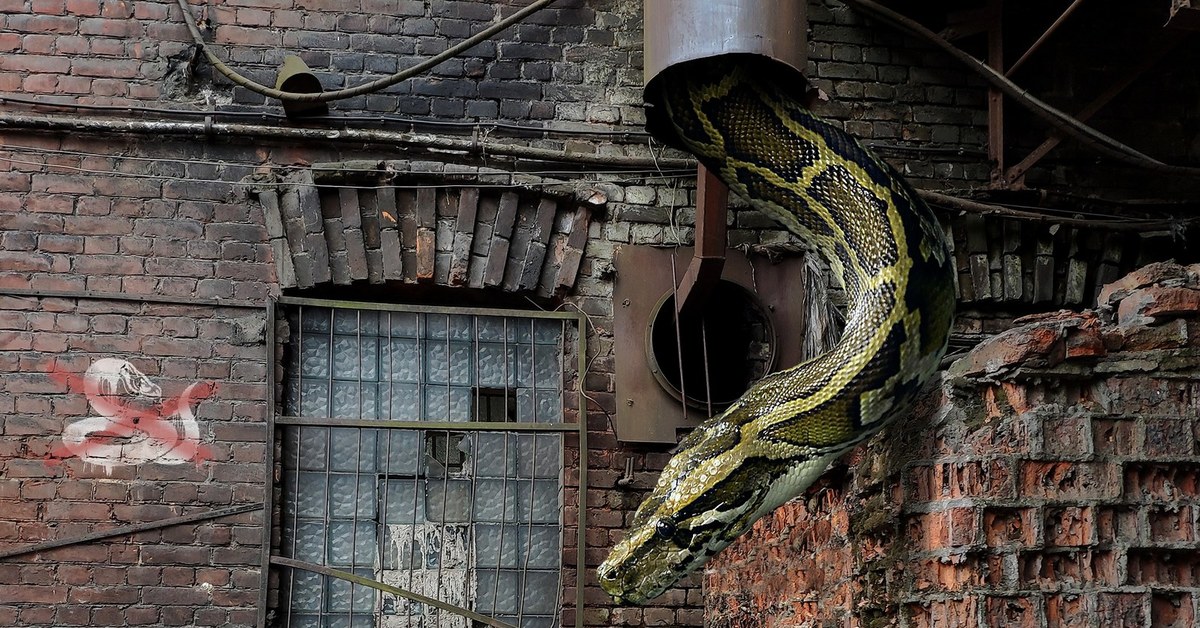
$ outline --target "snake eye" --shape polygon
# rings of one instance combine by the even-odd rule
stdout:
[[[655,526],[655,532],[656,536],[667,541],[676,535],[676,526],[674,522],[666,519],[660,519]]]

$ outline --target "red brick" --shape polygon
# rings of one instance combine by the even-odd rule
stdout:
[[[1163,591],[1154,593],[1151,599],[1151,624],[1157,628],[1190,628],[1195,626],[1194,595],[1190,593],[1179,593]]]
[[[20,617],[16,625],[44,625],[48,626],[54,624],[55,606],[48,606],[39,605],[37,606],[27,607],[20,610]]]
[[[1188,322],[1182,319],[1178,319],[1149,327],[1143,326],[1136,326],[1119,329],[1121,349],[1125,351],[1148,351],[1181,348],[1187,345],[1189,338],[1189,327]]]
[[[1192,436],[1193,422],[1183,418],[1146,418],[1145,425],[1144,452],[1148,456],[1192,456],[1194,441]]]
[[[1116,593],[1100,592],[1097,597],[1097,606],[1096,610],[1100,625],[1109,626],[1145,626],[1147,621],[1145,605],[1147,594],[1135,593]]]
[[[158,607],[152,606],[136,606],[125,609],[126,622],[130,625],[143,625],[154,624],[159,621],[159,611]]]
[[[1175,418],[1184,416],[1193,417],[1197,416],[1197,409],[1192,402],[1189,382],[1149,377],[1121,377],[1105,379],[1102,384],[1105,395],[1108,399],[1109,411],[1115,415],[1124,415],[1132,417],[1159,416]]]
[[[1064,508],[1050,508],[1046,510],[1044,536],[1046,545],[1059,547],[1088,545],[1095,542],[1096,528],[1092,507],[1066,507]]]
[[[4,600],[9,603],[61,604],[66,602],[68,587],[64,586],[43,586],[24,584],[18,585],[0,585],[0,600]]]
[[[1137,289],[1163,282],[1177,282],[1186,281],[1188,277],[1188,272],[1187,268],[1176,262],[1154,262],[1136,269],[1119,279],[1102,287],[1097,297],[1098,304],[1110,305],[1124,299]]]
[[[1129,456],[1138,453],[1138,448],[1135,439],[1135,421],[1126,419],[1094,419],[1092,423],[1093,441],[1093,449],[1096,454],[1106,456]]]
[[[6,26],[12,31],[41,34],[50,33],[74,33],[78,25],[76,18],[58,15],[7,15]]]
[[[973,508],[951,508],[946,511],[947,518],[950,526],[949,541],[949,547],[960,547],[974,545],[980,537],[977,511]]]
[[[142,548],[141,553],[144,563],[159,565],[182,565],[205,566],[211,565],[211,549],[202,547],[167,546],[148,546]]]
[[[144,30],[142,25],[139,21],[122,18],[115,19],[101,18],[86,18],[79,21],[79,33],[83,35],[94,35],[135,39],[142,37]],[[111,73],[100,73],[95,76],[106,76],[131,78],[137,75],[136,69],[140,65],[135,61],[122,62],[117,63],[118,71]],[[129,67],[135,68],[134,73],[126,76]]]
[[[110,505],[85,502],[53,502],[45,505],[46,518],[56,521],[71,521],[82,520],[99,521],[111,519],[112,511]]]
[[[97,607],[92,610],[90,625],[95,626],[116,626],[125,625],[125,616],[123,610],[119,607]]]
[[[136,588],[126,587],[73,587],[68,596],[69,601],[73,603],[97,605],[102,604],[131,604],[139,602],[139,592]]]
[[[1011,470],[1007,461],[999,459],[984,461],[948,462],[936,464],[932,467],[919,466],[912,469],[909,478],[910,497],[922,501],[948,498],[973,497],[1011,497],[1013,491]]]
[[[169,606],[161,609],[161,620],[163,625],[172,626],[189,626],[194,624],[195,607],[173,607]]]
[[[946,520],[946,513],[940,512],[914,513],[905,517],[905,526],[907,542],[914,548],[927,551],[945,546],[949,537],[949,526]]]
[[[66,0],[65,7],[68,12],[74,15],[81,16],[100,16],[101,4],[100,0]]]
[[[1043,453],[1056,459],[1078,459],[1090,456],[1094,437],[1090,432],[1091,422],[1090,417],[1079,415],[1069,415],[1065,416],[1047,417],[1042,421],[1043,441]]]
[[[275,30],[224,25],[216,28],[215,41],[234,45],[253,45],[274,47],[280,45],[282,40],[280,32]]]
[[[1200,310],[1200,290],[1186,287],[1172,287],[1157,285],[1135,290],[1127,297],[1121,301],[1117,308],[1118,323],[1124,326],[1152,324],[1182,315],[1193,315]]]
[[[1044,610],[1047,628],[1073,628],[1084,618],[1094,614],[1094,604],[1086,594],[1065,593],[1063,594],[1047,595],[1045,599]]]
[[[969,590],[983,584],[984,572],[982,565],[974,560],[958,558],[939,558],[933,557],[916,560],[912,565],[913,582],[917,590],[950,591],[955,592]]]
[[[1023,583],[1037,587],[1051,587],[1065,584],[1080,585],[1098,584],[1109,586],[1117,586],[1116,561],[1113,552],[1107,551],[1078,550],[1080,551],[1037,551],[1023,552],[1019,557],[1020,577]]]
[[[1040,600],[1034,597],[1022,596],[987,596],[986,601],[986,612],[989,620],[1007,627],[1018,628],[1041,628],[1042,624]]]
[[[133,223],[129,218],[114,217],[69,216],[65,218],[64,232],[68,234],[85,236],[108,235],[128,235],[132,233]]]
[[[1185,505],[1176,505],[1169,508],[1161,508],[1152,510],[1148,513],[1148,517],[1151,541],[1160,542],[1192,542],[1195,538],[1195,526],[1192,507]]]
[[[84,626],[89,625],[91,613],[91,606],[71,606],[57,606],[55,610],[55,624],[58,626]]]
[[[29,93],[53,94],[58,92],[59,76],[54,74],[35,74],[25,77],[22,81],[21,86],[23,91]]]
[[[46,555],[58,561],[66,561],[86,563],[106,563],[110,558],[110,548],[104,544],[76,544],[47,550]]]
[[[176,586],[189,587],[196,584],[196,570],[192,567],[183,567],[165,566],[162,571],[162,584],[168,586]]]
[[[1126,499],[1133,500],[1175,501],[1184,498],[1200,497],[1200,465],[1193,463],[1164,463],[1140,462],[1126,464],[1124,479],[1124,492]]]
[[[938,628],[947,627],[964,628],[977,625],[978,600],[972,597],[933,600],[920,603],[911,603],[906,605],[905,609],[912,621],[911,625],[915,628]]]
[[[207,567],[196,568],[195,578],[195,582],[199,584],[208,584],[217,587],[224,587],[228,585],[230,581],[230,569]]]
[[[985,536],[987,545],[991,547],[1001,547],[1013,545],[1022,546],[1030,546],[1035,543],[1037,531],[1034,523],[1037,519],[1037,510],[1029,508],[1021,509],[997,508],[989,508],[984,511],[983,522]]]
[[[1112,464],[1093,462],[1051,462],[1025,461],[1020,464],[1019,495],[1027,497],[1037,497],[1058,500],[1114,498],[1120,495],[1121,485],[1117,477],[1117,468]]]
[[[65,74],[71,71],[71,60],[60,56],[55,56],[36,54],[13,54],[0,57],[0,70],[6,70],[12,72],[28,72],[32,74]],[[8,19],[12,23],[12,15]]]

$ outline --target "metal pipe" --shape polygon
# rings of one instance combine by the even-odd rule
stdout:
[[[1024,62],[1036,52],[1040,47],[1065,21],[1085,0],[1075,0],[1020,57],[1005,73],[1005,76],[1011,77]]]
[[[517,628],[512,625],[458,606],[450,604],[407,590],[396,587],[345,571],[331,568],[321,565],[274,555],[271,559],[272,564],[308,571],[329,577],[336,578],[402,597],[465,617],[479,623],[498,628]]]
[[[177,516],[159,520],[128,525],[72,537],[54,540],[0,551],[0,560],[103,539],[121,536],[189,523],[209,520],[263,509],[263,503],[233,506],[220,509]]]
[[[802,75],[807,65],[807,3],[799,1],[755,0],[646,0],[644,4],[645,62],[645,81],[648,87],[657,75],[670,66],[687,61],[726,54],[756,54],[783,63]]]
[[[787,84],[804,85],[803,76],[807,63],[807,2],[794,0],[644,0],[644,99],[651,105],[647,110],[647,130],[658,139],[669,139],[674,135],[664,114],[652,105],[658,100],[655,94],[657,77],[667,68],[686,62],[710,57],[733,54],[757,56],[795,74],[796,81],[784,79]]]
[[[251,309],[263,309],[264,303],[251,301],[210,299],[180,296],[176,297],[161,295],[121,293],[110,293],[91,291],[44,290],[29,288],[0,288],[0,296],[39,298],[54,298],[100,300],[201,307]]]
[[[276,301],[271,297],[265,308],[266,331],[265,357],[267,397],[266,402],[266,423],[264,461],[264,499],[263,530],[261,544],[260,575],[260,587],[258,603],[258,626],[266,626],[269,605],[270,561],[272,550],[274,502],[275,454],[276,429],[274,420],[277,410],[275,401],[277,388],[276,377]]]
[[[690,159],[568,153],[564,150],[548,149],[480,140],[446,137],[431,134],[355,128],[330,129],[287,127],[219,122],[159,121],[8,114],[0,114],[0,129],[129,134],[188,136],[208,138],[226,136],[319,142],[344,142],[358,144],[377,144],[455,152],[476,156],[503,156],[534,160],[607,166],[619,166],[664,169],[692,169],[696,163]]]

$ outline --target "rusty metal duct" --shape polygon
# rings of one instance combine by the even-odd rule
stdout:
[[[741,53],[760,55],[784,64],[802,76],[807,62],[807,2],[803,0],[645,0],[643,4],[644,16],[644,62],[646,91],[649,95],[655,78],[665,69],[675,64],[717,55]],[[648,130],[655,135],[656,117],[653,112],[648,112]]]
[[[655,78],[671,66],[709,57],[732,54],[757,56],[777,67],[772,71],[786,85],[802,91],[806,84],[802,75],[806,66],[807,44],[806,0],[644,0],[646,102],[656,103]],[[707,300],[709,291],[721,277],[726,248],[725,233],[727,187],[702,168],[698,174],[697,239],[696,253],[678,287],[678,298],[674,302],[679,312],[699,309]],[[674,135],[668,132],[662,113],[651,105],[647,109],[647,131],[662,141],[672,145]]]

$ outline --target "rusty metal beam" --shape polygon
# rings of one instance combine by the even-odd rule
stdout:
[[[517,628],[512,625],[485,615],[433,598],[387,584],[349,572],[314,563],[273,555],[270,560],[271,564],[307,571],[325,576],[339,579],[411,600],[437,608],[471,620],[477,623],[498,628]],[[578,570],[583,571],[582,566]]]
[[[994,86],[988,88],[988,156],[993,165],[991,180],[994,186],[1004,187],[1005,158],[1004,143],[1004,97],[1002,92]],[[987,32],[988,46],[988,65],[998,72],[1004,72],[1003,23],[1003,0],[990,0],[988,7],[995,18]]]
[[[1075,117],[1081,122],[1086,122],[1133,83],[1138,78],[1154,66],[1159,60],[1184,39],[1184,34],[1180,31],[1169,31],[1147,54],[1141,63],[1129,70],[1086,106]],[[1064,137],[1060,133],[1050,132],[1046,140],[1032,151],[1023,159],[1004,173],[1004,180],[1010,185],[1020,185],[1025,174],[1051,151],[1063,141]]]
[[[727,215],[728,187],[710,171],[701,165],[697,174],[697,201],[695,242],[697,247],[678,287],[676,303],[677,312],[681,314],[703,305],[712,289],[720,279],[725,262],[725,252],[727,244]]]
[[[1005,73],[1006,76],[1012,76],[1022,64],[1038,50],[1042,44],[1046,41],[1085,0],[1076,0],[1064,10],[1064,11],[1046,30]]]
[[[259,510],[263,508],[262,502],[235,506],[183,515],[159,520],[128,525],[62,539],[58,539],[36,544],[8,549],[0,552],[0,559],[15,557],[62,547],[168,527],[213,519]]]

